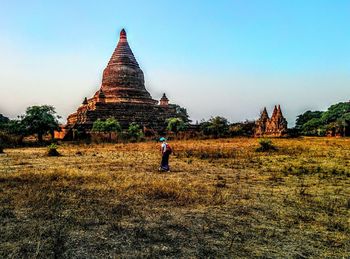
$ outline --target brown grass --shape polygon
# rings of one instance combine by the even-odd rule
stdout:
[[[259,145],[256,139],[235,138],[233,139],[171,142],[175,152],[171,159],[171,173],[161,173],[157,171],[160,158],[157,143],[81,145],[59,145],[60,157],[47,157],[47,148],[4,149],[5,153],[0,155],[0,257],[18,258],[117,257],[294,257],[350,257],[350,225],[350,139],[305,138],[301,139],[274,139],[273,143],[279,150],[272,152],[254,152]]]

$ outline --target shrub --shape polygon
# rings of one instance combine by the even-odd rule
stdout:
[[[184,121],[180,118],[169,118],[167,121],[167,130],[174,132],[176,136],[177,136],[180,131],[184,131],[186,129],[186,125]]]
[[[229,128],[229,135],[234,137],[235,136],[250,136],[254,135],[254,131],[255,121],[248,121],[236,123],[231,124]]]
[[[111,142],[112,140],[112,133],[116,133],[118,137],[122,129],[120,123],[114,118],[108,118],[107,120],[103,121],[99,119],[96,120],[93,125],[92,130],[94,132],[104,133],[108,133],[108,141]]]
[[[60,154],[57,150],[58,147],[57,146],[55,143],[53,143],[49,145],[48,148],[48,156],[60,156]]]
[[[134,122],[130,124],[128,128],[128,136],[130,140],[130,141],[135,142],[140,141],[142,139],[143,135],[141,128],[137,123]]]
[[[273,151],[278,149],[273,145],[273,144],[271,140],[272,139],[259,139],[259,141],[258,141],[260,145],[261,146],[257,148],[256,151],[260,152]]]
[[[216,138],[227,137],[229,134],[229,124],[227,119],[223,117],[217,116],[216,117],[212,117],[209,121],[205,121],[201,122],[200,127],[201,131],[204,135],[209,136]]]
[[[12,120],[4,126],[3,124],[3,128],[0,131],[0,140],[5,146],[10,147],[19,146],[23,144],[24,132],[25,130],[21,124],[18,120]]]

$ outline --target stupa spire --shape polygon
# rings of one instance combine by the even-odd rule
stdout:
[[[168,106],[169,100],[164,92],[163,95],[161,99],[160,100],[160,106]]]
[[[127,35],[125,29],[124,28],[120,31],[120,35],[119,40],[123,40],[121,39],[125,40],[123,39],[127,40]]]
[[[117,65],[123,65],[134,68],[139,68],[139,66],[129,45],[127,39],[127,35],[125,29],[122,29],[120,32],[119,40],[117,45],[112,55],[108,64],[108,66]]]
[[[146,89],[144,83],[144,75],[137,62],[127,40],[127,35],[125,29],[121,29],[119,36],[119,41],[103,73],[102,84],[101,88],[105,94],[107,102],[115,102],[140,103],[155,104],[158,102],[152,99],[152,97]]]
[[[280,105],[278,105],[277,108],[277,115],[280,117],[284,116],[282,115],[282,111]]]
[[[271,118],[272,118],[276,117],[278,110],[277,111],[277,107],[275,104],[274,108]]]
[[[261,113],[261,117],[260,118],[264,120],[270,119],[269,118],[268,113],[266,107],[264,107],[263,111]]]

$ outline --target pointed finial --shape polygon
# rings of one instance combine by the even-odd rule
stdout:
[[[163,106],[168,106],[169,99],[167,98],[165,93],[163,93],[163,95],[161,99],[160,100],[160,105]]]
[[[274,118],[277,114],[278,110],[277,109],[277,105],[275,105],[273,110],[271,118]]]
[[[266,107],[265,106],[262,112],[261,113],[261,117],[260,115],[261,119],[268,119],[269,118]]]
[[[278,113],[281,117],[282,115],[282,111],[280,105],[278,105]]]
[[[168,100],[168,99],[165,93],[163,93],[161,100],[169,101]]]
[[[88,104],[87,97],[85,97],[82,104],[84,105]]]
[[[123,28],[120,33],[120,39],[126,39],[127,37],[125,29]]]

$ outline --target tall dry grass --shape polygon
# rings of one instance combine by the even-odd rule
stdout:
[[[255,152],[259,145],[256,139],[235,138],[231,139],[171,142],[175,154],[170,158],[172,173],[161,173],[157,171],[160,160],[158,143],[79,145],[62,145],[58,147],[61,157],[48,157],[46,148],[5,149],[5,154],[0,155],[0,257],[28,258],[107,257],[328,257],[348,257],[350,249],[349,236],[350,182],[350,139],[311,138],[295,139],[274,139],[273,143],[278,149],[272,152]]]

